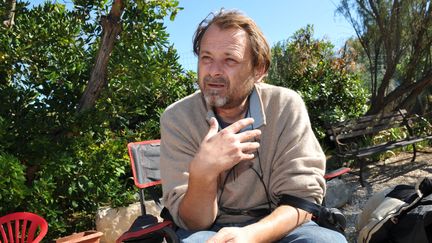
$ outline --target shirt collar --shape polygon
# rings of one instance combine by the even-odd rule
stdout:
[[[265,114],[263,108],[260,95],[258,94],[256,84],[250,96],[249,101],[249,109],[247,113],[247,117],[251,117],[254,118],[254,123],[251,125],[242,129],[240,132],[259,128],[264,125],[266,124],[265,118]],[[212,117],[216,117],[214,111],[210,108],[206,108],[208,109],[206,118],[208,122]]]

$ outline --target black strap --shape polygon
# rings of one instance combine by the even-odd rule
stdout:
[[[344,215],[338,209],[334,208],[326,208],[326,207],[309,201],[301,198],[285,194],[280,197],[279,205],[288,205],[307,211],[313,215],[312,219],[320,226],[336,231],[343,235],[346,227],[346,219]]]
[[[317,204],[309,201],[298,197],[286,194],[285,194],[280,197],[279,205],[289,205],[303,210],[313,214],[315,217],[319,217],[322,205]]]

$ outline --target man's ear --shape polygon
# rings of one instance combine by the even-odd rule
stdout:
[[[257,67],[254,69],[255,83],[263,82],[262,81],[265,76],[266,76],[265,72],[265,68],[263,67]]]

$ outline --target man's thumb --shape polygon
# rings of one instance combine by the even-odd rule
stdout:
[[[217,134],[219,126],[218,122],[216,118],[212,117],[213,118],[210,118],[209,122],[210,126],[209,131],[207,135],[208,139],[209,138],[215,135],[216,134]]]

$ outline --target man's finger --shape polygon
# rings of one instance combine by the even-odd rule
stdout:
[[[228,132],[237,133],[242,129],[254,123],[254,119],[252,118],[243,118],[232,124],[224,129],[225,130]]]
[[[209,124],[210,122],[210,127],[208,132],[205,138],[206,139],[207,139],[217,134],[219,126],[219,125],[216,118],[212,117],[211,119],[210,117]]]
[[[253,130],[251,130],[240,133],[238,135],[241,142],[251,141],[255,141],[259,138],[261,134],[261,130],[255,129]]]
[[[260,143],[256,142],[245,142],[247,143],[242,143],[241,145],[241,149],[243,153],[247,154],[248,153],[252,153],[256,152],[259,147],[260,147]]]
[[[255,158],[255,154],[253,153],[244,153],[243,156],[242,160],[251,160]]]

